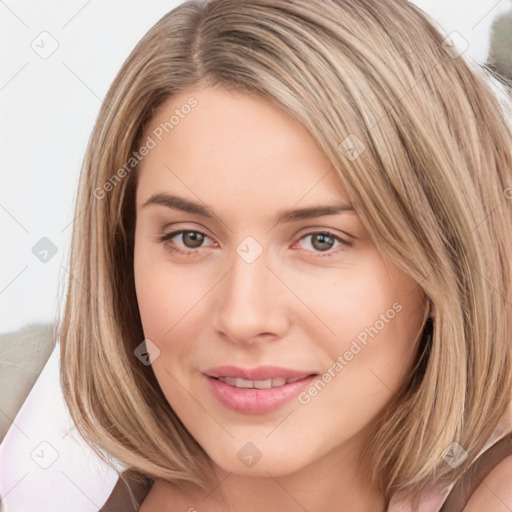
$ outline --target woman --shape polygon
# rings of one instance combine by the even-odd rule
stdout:
[[[510,417],[511,241],[511,134],[493,94],[416,6],[402,1],[214,0],[206,3],[186,2],[163,17],[138,44],[121,69],[105,99],[89,144],[80,182],[72,250],[69,291],[61,333],[62,381],[68,406],[80,431],[98,451],[123,462],[135,510],[295,510],[441,510],[479,510],[493,502],[511,506],[509,448]],[[122,481],[102,510],[128,510],[121,503],[129,494]]]

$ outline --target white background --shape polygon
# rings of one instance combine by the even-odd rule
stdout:
[[[0,334],[12,331],[32,322],[54,322],[65,293],[74,202],[81,163],[90,134],[103,97],[123,62],[138,41],[163,15],[181,2],[153,0],[149,2],[110,0],[22,1],[0,0],[0,154],[1,158],[0,219]],[[479,62],[486,62],[490,27],[495,17],[512,7],[511,0],[416,0],[417,4],[437,20],[447,34],[456,30],[470,44],[465,54]],[[58,49],[48,59],[42,59],[30,46],[44,30],[58,42]],[[32,247],[43,237],[49,238],[57,249],[56,255],[43,264],[32,252]]]

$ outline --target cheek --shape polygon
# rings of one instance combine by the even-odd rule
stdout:
[[[335,401],[343,397],[351,402],[351,407],[361,408],[361,400],[369,399],[372,404],[378,395],[384,400],[397,388],[414,363],[418,344],[416,339],[423,321],[425,303],[419,287],[415,282],[397,269],[388,266],[379,258],[370,255],[365,261],[361,260],[357,269],[341,269],[336,279],[328,282],[310,280],[297,288],[310,308],[317,315],[309,315],[310,320],[301,322],[301,328],[309,330],[309,338],[321,344],[323,349],[328,355],[326,367],[336,378],[325,377],[332,383],[327,386],[331,391],[325,394],[325,398],[332,393],[331,398]],[[347,395],[347,389],[353,390]]]
[[[159,340],[159,344],[173,338],[172,331],[178,329],[182,333],[198,323],[191,320],[200,308],[196,308],[204,299],[208,290],[213,284],[211,277],[201,275],[200,271],[192,273],[165,260],[165,255],[156,257],[148,249],[135,245],[134,266],[135,286],[138,305],[145,336],[151,339]]]
[[[394,337],[411,339],[411,333],[419,328],[422,316],[421,302],[416,292],[418,288],[415,282],[394,268],[388,267],[376,254],[368,252],[344,268],[334,269],[323,269],[311,275],[289,274],[287,282],[293,283],[294,292],[307,307],[308,311],[304,314],[304,308],[294,321],[309,330],[318,339],[319,335],[337,351],[343,349],[348,343],[357,338],[363,343],[374,336],[377,331],[389,333],[394,330]]]

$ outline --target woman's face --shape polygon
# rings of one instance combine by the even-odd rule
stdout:
[[[327,455],[345,461],[354,459],[371,430],[376,415],[384,408],[413,364],[424,311],[423,295],[416,283],[393,265],[382,258],[353,208],[328,159],[305,129],[273,105],[259,97],[208,88],[179,95],[160,109],[143,137],[148,149],[141,163],[136,199],[137,212],[134,266],[137,298],[153,369],[166,398],[178,417],[215,463],[229,472],[250,475],[287,474],[313,464]]]

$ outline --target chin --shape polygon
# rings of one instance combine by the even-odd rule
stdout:
[[[227,452],[233,450],[232,446],[221,452],[218,447],[208,454],[215,464],[227,472],[242,476],[259,477],[263,477],[267,478],[271,475],[275,477],[287,475],[299,471],[313,462],[314,458],[312,454],[308,455],[299,453],[291,446],[288,448],[282,445],[278,447],[266,445],[258,447],[256,443],[247,442],[243,442],[236,446],[234,456],[227,457]]]

